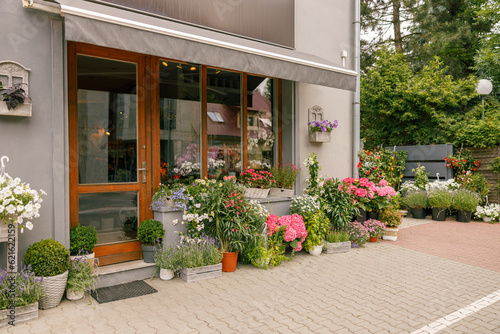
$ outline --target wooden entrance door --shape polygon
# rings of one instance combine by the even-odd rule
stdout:
[[[68,43],[70,178],[70,211],[71,226],[78,224],[95,226],[98,232],[98,243],[94,250],[102,265],[132,260],[141,258],[140,242],[136,238],[138,223],[148,217],[148,213],[151,184],[151,157],[150,146],[146,134],[146,104],[148,91],[145,87],[145,67],[146,57],[138,54],[108,49],[77,43]]]

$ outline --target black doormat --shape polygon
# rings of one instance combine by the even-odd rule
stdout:
[[[152,287],[145,282],[140,280],[131,282],[108,287],[99,288],[91,292],[92,297],[100,304],[120,300],[136,297],[149,294],[155,293],[158,291]]]

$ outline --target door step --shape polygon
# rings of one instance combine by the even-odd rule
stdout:
[[[139,280],[147,279],[159,274],[155,272],[157,268],[154,263],[146,263],[142,260],[132,261],[99,267],[101,278],[96,288],[106,287]]]

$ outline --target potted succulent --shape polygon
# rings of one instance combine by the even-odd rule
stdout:
[[[95,257],[93,250],[94,247],[97,242],[97,233],[96,228],[90,225],[84,226],[78,224],[70,229],[70,261],[74,261],[78,257],[85,258],[83,259],[89,261]]]
[[[260,170],[255,170],[251,168],[245,168],[245,171],[240,174],[238,179],[239,183],[245,186],[245,197],[254,198],[266,198],[269,193],[270,188],[275,186],[276,182],[272,173],[268,171]]]
[[[477,206],[474,214],[476,218],[481,219],[485,222],[499,221],[500,217],[500,204],[487,204],[484,206]]]
[[[142,242],[141,246],[143,254],[144,262],[149,263],[154,263],[154,255],[157,251],[161,249],[161,245],[165,232],[162,223],[156,220],[149,219],[143,221],[138,228],[137,239]]]
[[[459,189],[454,192],[452,200],[452,209],[457,211],[456,216],[456,220],[460,222],[470,222],[471,218],[472,212],[475,211],[480,202],[480,198],[478,194],[474,192],[470,191],[466,189]]]
[[[382,236],[384,232],[385,224],[378,220],[373,219],[369,219],[363,223],[369,236],[368,241],[371,242],[377,242],[379,237]]]
[[[24,257],[24,261],[25,265],[30,265],[36,276],[42,278],[41,286],[44,294],[39,302],[39,309],[47,309],[55,307],[60,303],[65,290],[68,275],[69,261],[69,252],[61,243],[52,239],[44,239],[29,246]]]
[[[432,219],[438,221],[446,221],[446,214],[447,210],[451,207],[452,201],[452,191],[445,189],[433,189],[428,192],[428,197],[429,205],[432,209]]]
[[[72,261],[70,263],[68,277],[66,284],[66,297],[70,300],[78,300],[84,297],[85,290],[89,292],[95,289],[99,281],[99,275],[97,272],[97,265],[95,261],[88,262],[84,257],[77,257]]]
[[[368,240],[369,236],[365,226],[361,223],[356,221],[352,222],[350,222],[347,226],[346,231],[349,233],[352,243],[351,247],[356,248],[364,244]]]
[[[275,182],[275,188],[271,188],[269,194],[271,196],[278,196],[293,197],[294,192],[293,187],[297,177],[300,172],[300,168],[289,162],[283,169],[283,166],[279,164],[271,168],[271,172],[274,178]]]
[[[307,232],[307,236],[304,241],[303,246],[311,255],[315,256],[319,256],[323,250],[324,242],[325,237],[329,230],[330,226],[330,222],[328,218],[323,211],[318,211],[314,213],[306,215],[304,221]]]
[[[402,222],[402,215],[399,209],[395,206],[389,206],[389,207],[381,211],[379,216],[379,220],[385,224],[385,229],[382,238],[384,240],[397,241],[397,235],[399,230],[399,226]]]
[[[159,269],[160,273],[160,280],[169,280],[174,278],[176,272],[177,272],[181,269],[180,262],[179,253],[176,248],[169,245],[155,254],[155,263]]]
[[[330,231],[325,238],[326,243],[323,249],[327,254],[348,252],[351,247],[350,234],[346,231]]]
[[[428,198],[426,192],[422,190],[418,190],[414,191],[409,191],[402,200],[404,205],[408,208],[410,208],[412,213],[413,217],[417,219],[424,219],[426,215],[425,210],[428,206]]]
[[[0,267],[0,282],[4,282],[0,286],[0,328],[21,323],[38,318],[38,302],[42,295],[41,278],[36,278],[29,265],[20,269],[19,272],[13,274],[6,269]],[[11,309],[12,302],[14,302],[15,308]]]
[[[192,240],[191,242],[182,244],[176,251],[177,255],[178,263],[181,269],[180,276],[186,283],[213,278],[222,276],[222,268],[223,264],[221,263],[223,256],[222,252],[218,249],[215,239],[205,236],[204,238]]]

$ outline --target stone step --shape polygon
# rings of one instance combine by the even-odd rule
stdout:
[[[157,268],[154,263],[146,263],[142,260],[132,261],[99,267],[99,271],[101,275],[101,278],[97,288],[112,286],[137,280],[141,280],[150,278],[159,273],[155,272]]]

